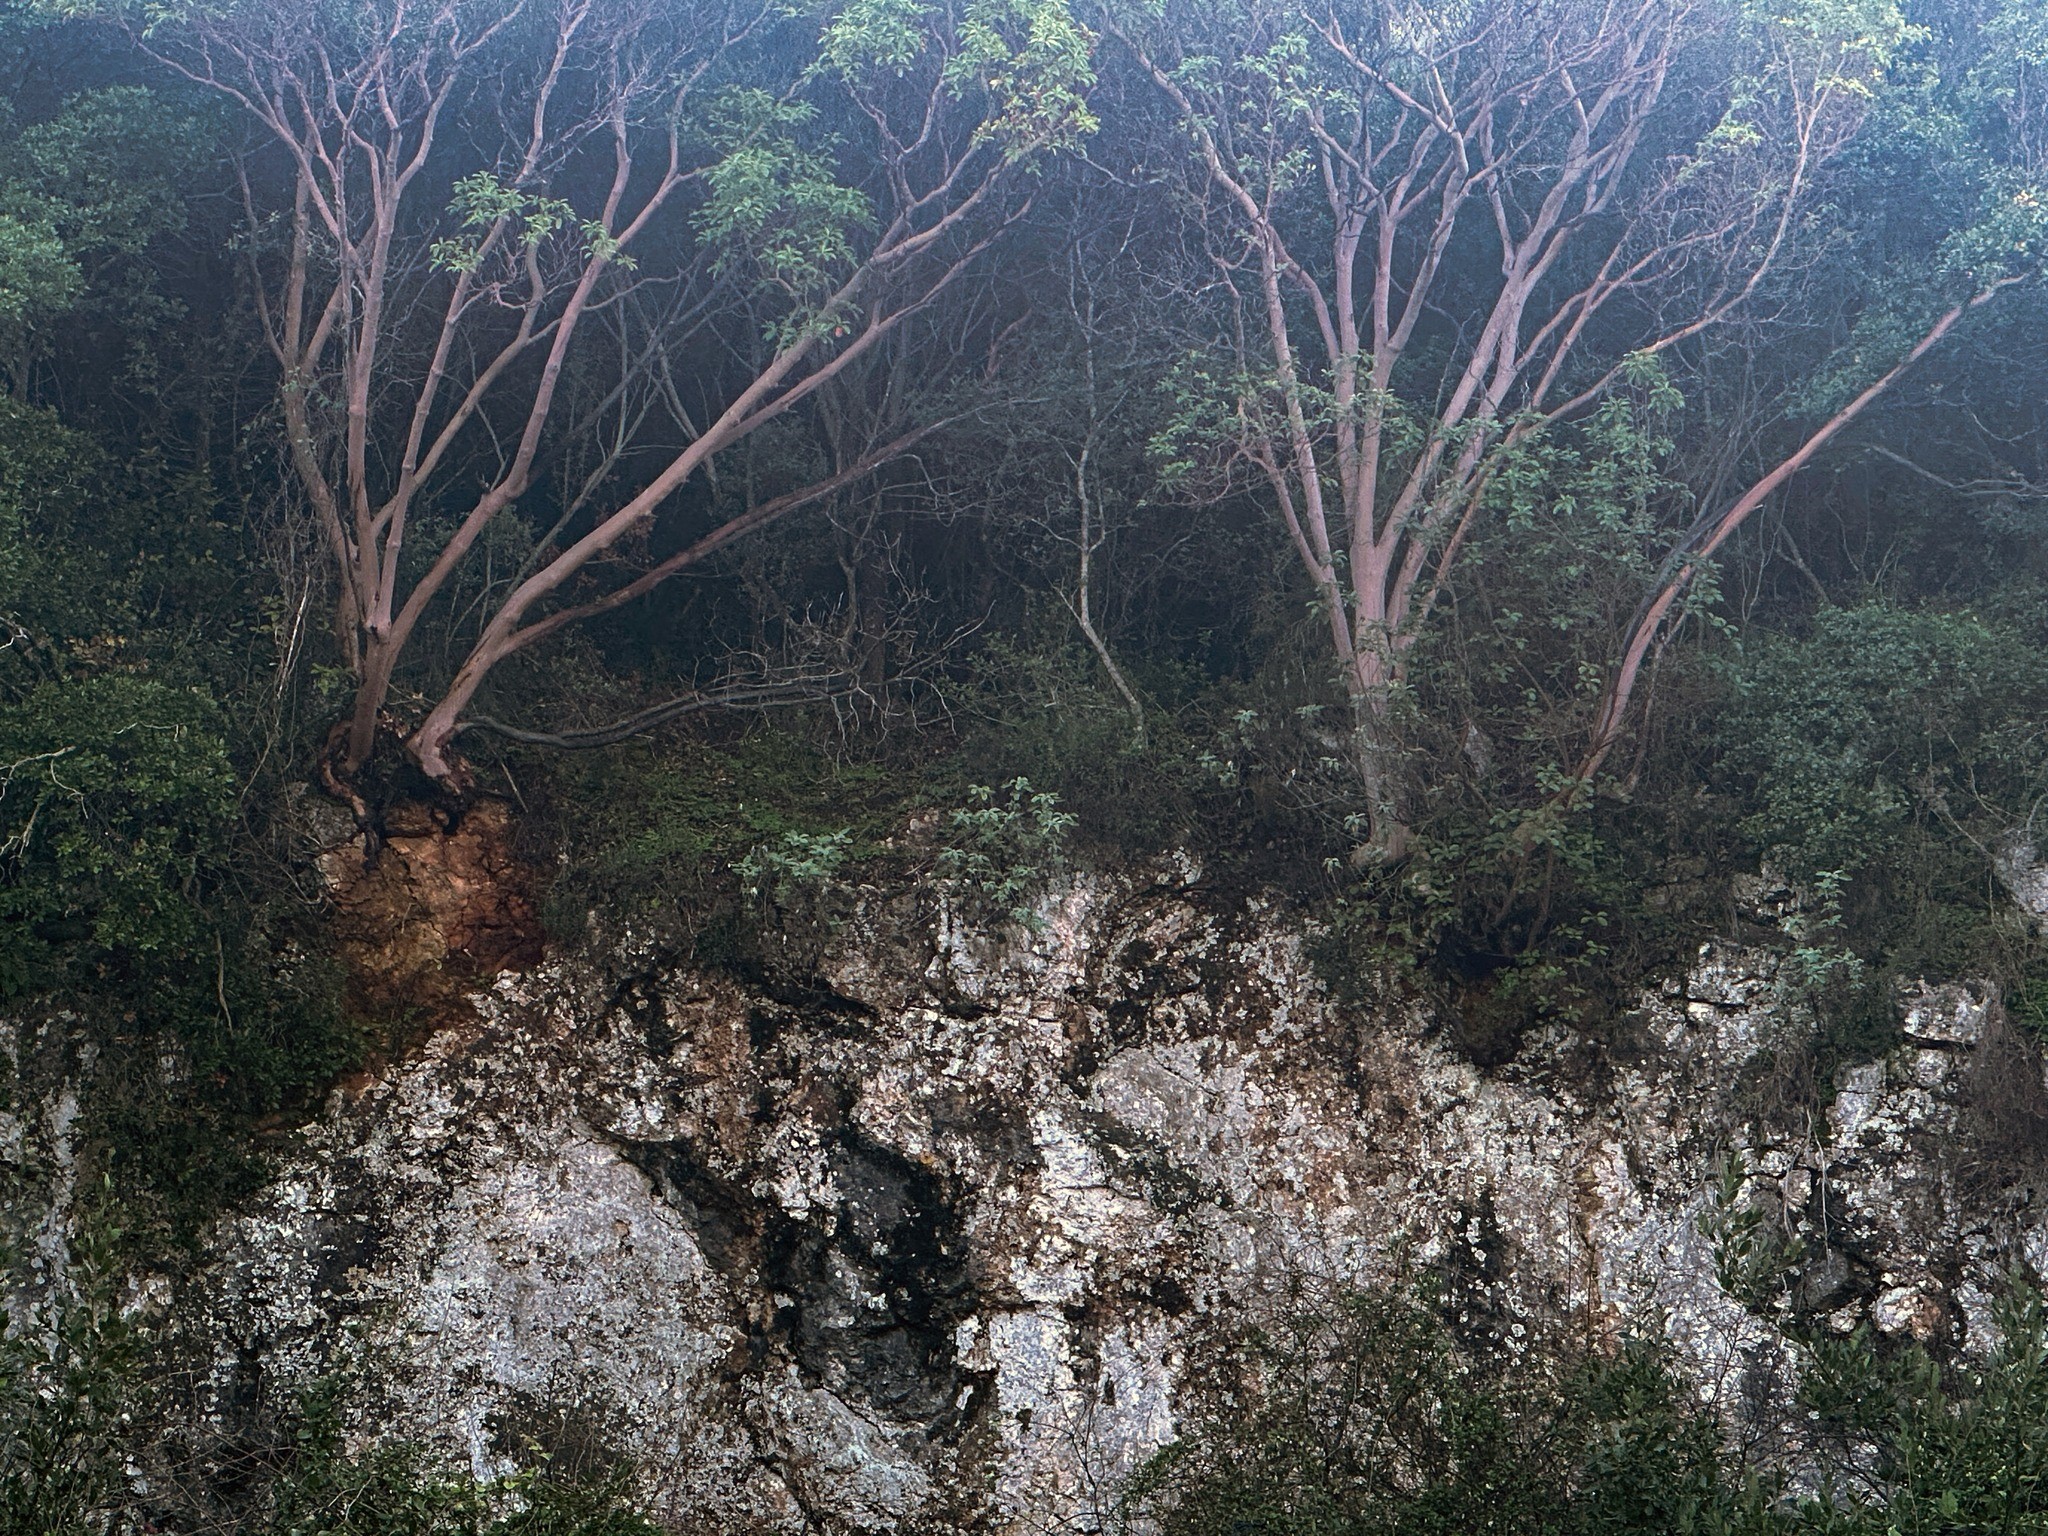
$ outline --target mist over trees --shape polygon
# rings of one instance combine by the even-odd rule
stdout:
[[[1216,846],[1335,911],[1363,969],[1433,975],[1524,1023],[1657,960],[1725,903],[1728,872],[1767,866],[1878,924],[1846,946],[1876,964],[1930,857],[1989,911],[1996,849],[2029,824],[2040,758],[2027,675],[1998,685],[2013,713],[1958,723],[1988,671],[2018,668],[2038,632],[2045,21],[2035,5],[1660,0],[1110,6],[1039,0],[801,6],[584,0],[129,4],[15,0],[0,32],[11,89],[0,149],[0,370],[5,376],[6,851],[22,922],[8,985],[31,990],[74,963],[108,975],[220,925],[219,901],[318,929],[276,808],[306,785],[347,805],[373,844],[393,796],[514,797],[567,861],[563,901],[648,800],[627,766],[764,730],[883,773],[905,795],[961,772],[1059,794],[1103,847]],[[1914,747],[1866,740],[1822,763],[1757,669],[1859,630],[1865,680],[1823,714],[1909,710]],[[1851,821],[1902,862],[1811,855]],[[1799,683],[1847,689],[1834,659]]]
[[[36,764],[85,749],[46,728],[82,690],[167,691],[222,719],[222,751],[345,800],[371,835],[395,773],[418,772],[459,803],[505,751],[643,742],[666,721],[781,706],[843,753],[910,765],[1012,734],[1058,690],[1121,722],[1096,743],[1012,742],[1017,761],[1104,809],[1142,801],[1140,841],[1212,836],[1300,849],[1312,876],[1513,966],[1575,924],[1616,922],[1602,880],[1637,888],[1674,853],[1640,840],[1684,784],[1721,796],[1719,727],[1751,708],[1744,658],[1878,607],[1904,622],[2028,626],[2038,506],[2044,22],[2036,6],[1691,0],[1105,6],[1038,0],[800,7],[578,0],[106,5],[19,0],[5,14],[11,104],[0,161],[0,362],[9,390],[6,689],[24,744],[9,782],[9,858],[64,867],[51,816],[103,814]],[[1897,794],[1984,847],[2032,814],[2019,798],[1963,808],[1920,785]],[[91,878],[52,909],[101,922],[100,883],[141,853],[79,832]]]
[[[1196,844],[1323,912],[1346,974],[1449,990],[1482,1056],[1543,1017],[1582,1015],[1727,917],[1731,876],[1761,871],[1815,894],[1837,985],[1915,964],[1989,968],[2024,988],[2036,962],[1999,909],[1999,861],[2032,824],[2040,786],[2043,284],[2046,22],[2035,4],[1659,0],[1109,6],[1042,0],[800,6],[581,0],[106,5],[15,0],[0,26],[8,98],[0,129],[0,854],[7,862],[6,989],[143,991],[156,1024],[236,1055],[222,1103],[278,1104],[347,1056],[346,1025],[290,1024],[268,1004],[283,955],[319,952],[323,917],[289,828],[306,793],[344,804],[374,846],[393,803],[515,801],[564,912],[644,905],[676,878],[626,849],[696,848],[708,892],[768,837],[838,837],[866,814],[1023,779],[1107,855]],[[881,785],[867,810],[789,809],[771,832],[713,796],[678,812],[647,775],[764,741]]]
[[[486,802],[504,814],[557,944],[634,925],[703,964],[797,968],[828,888],[849,871],[955,894],[977,923],[1020,926],[1064,866],[1193,852],[1209,880],[1294,902],[1338,998],[1426,997],[1463,1053],[1497,1067],[1547,1023],[1599,1033],[1710,935],[1767,926],[1819,1028],[1802,1084],[1883,1048],[1898,977],[1985,977],[2026,1032],[2048,1034],[2048,946],[2011,896],[2038,885],[2048,743],[2048,7],[2032,0],[0,0],[0,1001],[69,1018],[121,1092],[91,1110],[90,1159],[136,1251],[175,1249],[261,1174],[266,1139],[417,1024],[350,979],[309,829],[338,816],[371,862],[396,823],[446,834]]]

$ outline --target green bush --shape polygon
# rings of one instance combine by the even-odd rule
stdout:
[[[916,779],[875,764],[840,763],[787,732],[763,728],[717,742],[668,737],[599,754],[559,756],[535,765],[529,779],[545,791],[544,814],[568,856],[546,899],[549,926],[565,936],[581,933],[586,912],[599,907],[654,917],[733,898],[734,878],[766,897],[780,886],[823,880],[893,829],[917,787]]]
[[[1105,680],[1099,660],[1072,640],[1070,619],[1064,614],[1020,637],[989,639],[975,654],[962,710],[971,716],[953,766],[971,783],[996,784],[1023,776],[1074,813],[1076,839],[1112,855],[1143,856],[1176,845],[1191,845],[1209,852],[1239,853],[1241,787],[1199,762],[1214,735],[1212,717],[1228,718],[1231,690],[1184,661],[1131,656],[1126,668],[1149,703],[1145,738],[1138,739],[1128,707]]]
[[[45,1278],[47,1288],[13,1284],[9,1310],[0,1311],[0,1534],[16,1536],[101,1536],[129,1501],[123,1463],[134,1428],[131,1411],[138,1403],[139,1338],[120,1313],[120,1275],[112,1252],[119,1234],[105,1219],[88,1214],[62,1274]],[[17,1267],[11,1281],[28,1279]]]
[[[658,1528],[632,1510],[627,1468],[592,1478],[553,1477],[544,1457],[504,1478],[485,1483],[465,1474],[440,1471],[416,1445],[386,1440],[352,1457],[343,1446],[338,1394],[330,1382],[306,1399],[290,1464],[268,1493],[269,1513],[243,1526],[247,1536],[663,1536]]]
[[[1666,1346],[1643,1336],[1607,1350],[1552,1333],[1477,1334],[1436,1284],[1424,1281],[1306,1300],[1275,1328],[1249,1335],[1226,1366],[1237,1393],[1234,1409],[1193,1423],[1131,1481],[1118,1512],[1120,1528],[1182,1536],[1882,1536],[2048,1531],[2048,1322],[2036,1284],[2017,1272],[1994,1310],[1999,1340],[1980,1362],[1940,1369],[1920,1347],[1880,1349],[1867,1332],[1808,1346],[1800,1400],[1808,1425],[1801,1440],[1765,1455],[1753,1440],[1738,1440],[1678,1372]]]
[[[846,864],[852,837],[850,828],[814,833],[789,831],[773,842],[757,845],[734,868],[740,877],[745,894],[756,900],[782,901],[793,895],[815,894]]]
[[[62,1010],[93,1062],[81,1129],[87,1168],[115,1175],[131,1213],[126,1242],[190,1239],[212,1209],[259,1177],[255,1126],[263,1117],[304,1106],[362,1054],[358,1030],[343,1016],[340,979],[319,926],[317,885],[290,864],[281,790],[303,770],[293,762],[291,679],[276,677],[260,600],[267,587],[248,523],[231,518],[205,476],[172,469],[146,449],[121,460],[44,409],[0,399],[0,1001],[25,1022]],[[27,1054],[0,1066],[0,1092],[44,1095],[69,1064]],[[60,127],[83,145],[141,103],[119,94]],[[103,165],[75,190],[118,203],[119,183]]]
[[[1791,879],[1811,887],[1828,878],[1851,881],[1930,862],[1929,841],[1960,840],[1960,831],[2002,814],[2022,820],[2048,775],[2048,739],[2041,721],[2048,704],[2048,653],[2013,625],[1966,613],[1913,610],[1880,601],[1820,611],[1805,635],[1756,635],[1739,661],[1735,704],[1722,724],[1727,768],[1748,782],[1744,835]]]
[[[2023,823],[2048,782],[2048,745],[2038,725],[2048,706],[2048,655],[2017,624],[1962,612],[1920,611],[1875,599],[1852,608],[1823,609],[1803,636],[1756,634],[1734,667],[1735,702],[1720,725],[1724,772],[1745,809],[1739,829],[1763,860],[1833,910],[1824,915],[1835,944],[1906,967],[1958,973],[1982,964],[1989,891],[1985,847],[2002,828]]]
[[[534,1448],[513,1474],[487,1483],[438,1469],[415,1445],[389,1438],[351,1455],[343,1443],[340,1382],[332,1377],[304,1397],[273,1475],[237,1489],[231,1507],[210,1505],[203,1514],[165,1507],[201,1468],[163,1467],[157,1433],[167,1401],[149,1336],[124,1310],[123,1238],[112,1186],[104,1183],[70,1211],[74,1235],[64,1264],[50,1267],[24,1248],[13,1251],[0,1271],[0,1440],[0,1536],[109,1536],[109,1532],[203,1531],[220,1536],[660,1536],[659,1529],[632,1511],[630,1466],[615,1465],[591,1475],[563,1475]],[[162,1487],[137,1474],[146,1465],[172,1473]]]
[[[2048,1531],[2048,1325],[2037,1283],[2016,1270],[1991,1315],[1999,1339],[1981,1360],[1941,1367],[1920,1347],[1883,1351],[1867,1332],[1817,1345],[1800,1394],[1819,1428],[1809,1455],[1826,1494],[1803,1509],[1804,1529],[1846,1536],[1932,1536],[1937,1533]]]
[[[303,1400],[284,1463],[268,1482],[242,1489],[234,1510],[213,1508],[193,1526],[158,1505],[147,1485],[130,1477],[128,1467],[154,1425],[145,1342],[122,1315],[112,1227],[90,1217],[68,1269],[40,1306],[17,1305],[20,1319],[0,1317],[0,1536],[106,1536],[107,1532],[200,1529],[222,1536],[661,1536],[631,1505],[630,1468],[619,1466],[593,1476],[562,1476],[537,1452],[517,1471],[488,1483],[440,1469],[411,1443],[385,1439],[352,1456],[344,1447],[338,1385],[326,1381]]]
[[[248,1122],[306,1101],[360,1057],[360,1034],[342,1014],[337,970],[294,941],[298,915],[246,888],[249,833],[239,816],[238,785],[221,708],[203,692],[123,671],[46,681],[0,709],[0,998],[25,1008],[59,999],[95,1033],[96,1061],[86,1120],[94,1166],[117,1174],[140,1216],[133,1229],[191,1237],[217,1202],[256,1177]],[[44,1091],[36,1063],[16,1061],[0,1076],[31,1093]],[[178,1067],[165,1078],[164,1045],[173,1043]]]
[[[1720,1425],[1676,1374],[1666,1349],[1644,1337],[1605,1355],[1521,1332],[1478,1344],[1459,1338],[1444,1291],[1426,1280],[1305,1300],[1278,1328],[1252,1335],[1240,1349],[1236,1411],[1204,1420],[1151,1462],[1129,1488],[1120,1514],[1126,1529],[1155,1528],[1168,1536],[1575,1536],[1772,1531],[1766,1486],[1743,1471],[1723,1447]]]
[[[191,945],[205,923],[198,906],[203,869],[220,856],[234,808],[235,782],[215,705],[203,695],[136,676],[114,674],[43,684],[16,705],[0,707],[0,897],[0,994],[14,996],[52,975],[64,945],[88,945],[72,954],[75,964],[172,956]]]
[[[1029,780],[1020,776],[999,786],[969,785],[966,805],[953,808],[946,820],[938,863],[939,874],[976,910],[1030,926],[1037,922],[1032,902],[1064,862],[1064,844],[1077,818],[1060,807],[1060,797],[1054,792],[1033,790]]]

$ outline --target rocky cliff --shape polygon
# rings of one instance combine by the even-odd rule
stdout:
[[[1261,896],[1214,891],[1183,862],[1071,882],[1043,900],[1036,931],[969,924],[932,892],[850,894],[799,984],[667,962],[641,939],[498,978],[418,1051],[335,1094],[262,1192],[212,1234],[209,1260],[171,1296],[140,1289],[194,1364],[184,1435],[195,1453],[223,1456],[327,1372],[347,1369],[357,1432],[409,1435],[486,1476],[532,1444],[577,1459],[631,1456],[656,1514],[699,1532],[1078,1529],[1210,1389],[1217,1348],[1249,1320],[1384,1272],[1402,1246],[1446,1272],[1510,1336],[1571,1314],[1603,1329],[1666,1328],[1705,1390],[1757,1424],[1781,1414],[1791,1357],[1779,1326],[1790,1312],[1843,1332],[1862,1322],[1952,1348],[1983,1342],[1989,1293],[2016,1257],[2048,1270],[2048,1234],[2030,1203],[2041,1068],[1989,999],[1964,985],[1922,987],[1901,999],[1901,1041],[1880,1059],[1848,1066],[1819,1100],[1786,1087],[1813,1024],[1782,997],[1767,950],[1708,947],[1684,983],[1651,993],[1597,1040],[1554,1029],[1486,1073],[1461,1058],[1425,1010],[1337,1005],[1304,959],[1304,935]],[[1717,1173],[1733,1155],[1750,1239],[1790,1267],[1766,1297],[1742,1296]],[[66,1111],[57,1102],[8,1124],[12,1156],[62,1167]]]

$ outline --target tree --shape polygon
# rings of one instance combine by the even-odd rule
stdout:
[[[110,299],[109,267],[120,261],[133,262],[184,221],[185,208],[177,182],[193,158],[180,130],[190,131],[147,92],[132,86],[78,93],[52,118],[0,136],[0,379],[21,400],[29,397],[36,364],[48,357],[56,323],[72,315],[87,293]]]
[[[1212,322],[1182,387],[1182,423],[1173,445],[1183,472],[1261,486],[1311,587],[1350,706],[1370,833],[1361,854],[1397,859],[1409,838],[1398,710],[1411,650],[1446,591],[1503,466],[1537,437],[1582,418],[1644,358],[1670,354],[1758,299],[1773,272],[1795,257],[1821,172],[1859,126],[1874,80],[1908,31],[1893,5],[1811,3],[1769,11],[1691,0],[1490,0],[1459,7],[1381,0],[1357,7],[1256,0],[1204,13],[1117,13],[1108,23],[1168,105],[1192,153],[1181,202],[1209,269],[1186,280]]]
[[[135,34],[158,59],[240,104],[284,163],[276,188],[255,156],[242,169],[257,296],[272,353],[290,462],[338,572],[337,640],[357,687],[338,753],[344,777],[369,759],[397,669],[436,601],[495,525],[524,515],[533,548],[405,745],[427,774],[454,785],[463,777],[453,745],[476,693],[495,667],[566,625],[622,607],[726,545],[888,463],[926,430],[913,423],[776,496],[752,501],[661,560],[634,557],[659,513],[731,448],[819,393],[974,266],[1021,204],[1019,169],[1088,130],[1089,39],[1056,0],[867,0],[807,13],[741,0],[668,5],[646,0],[380,0],[362,7],[303,0],[148,7]],[[612,445],[548,519],[537,506],[538,465],[563,442],[601,431]],[[695,408],[675,388],[673,360],[686,338],[718,358],[695,374]],[[565,381],[580,367],[609,367],[580,420],[564,406]],[[417,550],[417,526],[430,516],[446,533]]]
[[[2048,249],[2048,122],[2034,77],[2048,58],[2048,16],[2022,0],[2005,0],[1981,16],[1945,6],[1931,9],[1919,36],[1936,43],[1935,81],[1956,142],[1939,170],[1952,207],[1939,212],[1933,245],[1882,261],[1866,281],[1865,309],[1839,361],[1790,402],[1795,423],[1789,448],[1726,499],[1713,502],[1674,539],[1625,634],[1572,782],[1583,787],[1599,772],[1622,735],[1645,664],[1668,638],[1682,600],[1722,547],[1978,312],[2026,284],[2037,286]]]

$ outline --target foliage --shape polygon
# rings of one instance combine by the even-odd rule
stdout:
[[[836,182],[831,155],[805,143],[801,135],[818,115],[810,104],[782,100],[762,89],[736,89],[719,100],[711,134],[722,155],[706,174],[708,198],[696,217],[701,232],[719,251],[722,264],[747,263],[760,281],[788,291],[796,300],[816,303],[834,279],[843,280],[853,257],[852,231],[873,224],[873,212],[864,194]]]
[[[436,240],[430,250],[430,262],[439,269],[475,276],[483,260],[482,236],[495,226],[504,226],[523,250],[530,253],[564,232],[574,232],[588,254],[600,254],[630,270],[633,260],[621,252],[617,242],[600,221],[578,218],[572,205],[559,198],[543,197],[506,185],[490,172],[474,172],[455,183],[449,211],[459,217],[457,227],[461,233]]]
[[[1866,1332],[1817,1345],[1800,1394],[1821,1430],[1813,1453],[1828,1474],[1823,1483],[1835,1502],[1816,1501],[1804,1508],[1800,1528],[1847,1536],[1979,1531],[2034,1531],[2048,1524],[2048,1328],[2037,1285],[2015,1271],[1991,1312],[1998,1340],[1981,1360],[1942,1368],[1917,1346],[1887,1355]]]
[[[1723,1292],[1753,1310],[1762,1310],[1774,1300],[1788,1274],[1804,1255],[1804,1241],[1775,1228],[1766,1212],[1746,1200],[1749,1175],[1741,1154],[1733,1151],[1722,1159],[1719,1175],[1697,1227],[1712,1246],[1716,1279]]]
[[[957,96],[973,92],[983,97],[983,113],[974,130],[977,139],[998,143],[1007,158],[1026,158],[1077,145],[1100,126],[1088,100],[1094,77],[1090,35],[1063,0],[970,0],[959,17],[959,46],[949,54],[944,50],[946,12],[924,0],[853,0],[835,13],[820,42],[819,66],[871,92],[888,78],[903,76],[924,59],[938,57],[947,84]]]
[[[125,617],[112,551],[64,537],[70,530],[66,511],[89,498],[91,484],[106,473],[105,457],[85,435],[65,429],[51,413],[0,402],[0,626],[7,642],[0,652],[0,687],[11,697],[57,669],[54,647],[90,641],[95,626]]]
[[[415,1444],[385,1440],[354,1456],[344,1450],[338,1390],[331,1381],[309,1395],[303,1405],[291,1464],[270,1491],[271,1511],[249,1536],[659,1536],[660,1529],[633,1511],[629,1499],[630,1469],[622,1468],[595,1478],[564,1479],[551,1476],[545,1459],[489,1483],[438,1468]]]
[[[601,758],[557,760],[533,777],[549,787],[550,804],[565,821],[558,832],[577,849],[577,857],[557,876],[549,897],[550,921],[562,932],[578,932],[591,906],[626,908],[652,916],[681,904],[702,904],[737,872],[744,887],[761,896],[821,883],[887,832],[917,786],[875,764],[840,765],[785,732],[764,729],[682,753],[630,749]]]
[[[1879,601],[1821,612],[1806,637],[1759,636],[1743,663],[1735,708],[1726,723],[1731,771],[1755,775],[1755,805],[1743,828],[1792,877],[1810,883],[1835,870],[1846,880],[1901,856],[1901,845],[1924,819],[1975,817],[2026,805],[2036,791],[2045,758],[2035,722],[2048,691],[2048,670],[2028,636],[1965,613],[1914,612]]]
[[[1723,722],[1724,766],[1747,809],[1739,828],[1768,864],[1811,894],[1800,941],[1821,967],[1848,965],[1856,956],[1953,973],[1988,961],[1980,942],[1988,916],[1986,850],[2005,829],[2025,822],[2048,780],[2048,744],[2039,725],[2048,697],[2048,670],[2036,641],[2011,621],[1965,612],[1918,611],[1875,600],[1817,614],[1805,635],[1756,635],[1735,669],[1735,699]]]
[[[1242,1410],[1195,1425],[1133,1480],[1123,1513],[1126,1529],[1156,1528],[1170,1536],[1262,1536],[1304,1532],[1319,1536],[1598,1533],[1771,1532],[1767,1483],[1746,1474],[1722,1446],[1719,1424],[1677,1377],[1668,1350],[1649,1337],[1628,1340],[1610,1355],[1526,1330],[1477,1341],[1462,1336],[1440,1282],[1424,1277],[1369,1290],[1302,1298],[1277,1327],[1252,1334],[1234,1361]]]
[[[946,819],[937,866],[942,878],[974,908],[1028,926],[1037,926],[1033,900],[1061,866],[1064,843],[1077,818],[1061,808],[1056,792],[1034,791],[1028,779],[1021,776],[1000,785],[969,785],[965,805],[952,808]]]
[[[276,879],[265,837],[249,812],[268,709],[241,692],[242,645],[262,642],[262,615],[249,611],[248,550],[224,524],[210,488],[148,462],[128,463],[39,410],[0,404],[0,618],[10,642],[0,649],[0,997],[32,1016],[57,998],[93,1030],[109,1090],[89,1111],[95,1151],[139,1212],[130,1236],[191,1235],[207,1209],[247,1181],[249,1156],[237,1126],[301,1101],[359,1056],[358,1033],[340,1014],[337,979],[323,963],[299,893]],[[165,1060],[185,1086],[161,1081]]]
[[[974,713],[952,770],[982,783],[1026,777],[1073,815],[1076,841],[1113,854],[1141,854],[1189,844],[1225,860],[1244,854],[1243,785],[1214,754],[1242,744],[1213,740],[1226,729],[1239,693],[1186,664],[1147,660],[1138,677],[1147,694],[1167,706],[1141,742],[1134,738],[1125,704],[1102,681],[1099,662],[1062,633],[1043,634],[1019,625],[1019,633],[984,644],[973,659],[968,702]]]
[[[947,70],[956,90],[975,83],[988,92],[992,108],[976,133],[1000,146],[1007,158],[1032,157],[1049,149],[1076,149],[1101,126],[1089,99],[1095,80],[1092,53],[1094,39],[1063,0],[977,0],[966,9],[960,51]]]
[[[146,451],[126,460],[42,409],[0,403],[0,832],[0,997],[25,1020],[62,1006],[91,1043],[99,1086],[82,1125],[88,1169],[113,1175],[131,1211],[124,1242],[189,1241],[210,1211],[253,1179],[248,1125],[314,1094],[359,1056],[358,1030],[340,1014],[338,978],[323,960],[300,892],[278,877],[263,819],[273,781],[260,775],[278,696],[243,691],[250,652],[268,638],[252,596],[249,547],[225,521],[212,488],[190,474],[169,473]],[[6,1072],[17,1091],[43,1092],[37,1062],[23,1057]]]
[[[1127,1489],[1120,1529],[1186,1533],[1445,1536],[1468,1532],[1824,1536],[2039,1530],[2048,1514],[2048,1325],[2035,1284],[2016,1273],[1994,1307],[1998,1341],[1980,1362],[1941,1369],[1917,1346],[1882,1352],[1867,1331],[1810,1345],[1800,1388],[1809,1437],[1772,1457],[1738,1449],[1653,1337],[1602,1349],[1549,1332],[1474,1333],[1470,1310],[1448,1306],[1440,1282],[1426,1279],[1298,1301],[1275,1328],[1253,1333],[1231,1359],[1242,1411],[1200,1420],[1142,1470]]]
[[[146,1492],[132,1483],[128,1464],[152,1419],[145,1336],[122,1315],[116,1233],[103,1217],[87,1216],[80,1240],[45,1301],[31,1305],[20,1291],[0,1335],[0,1531],[27,1536],[103,1536],[108,1530],[153,1529]],[[353,1455],[344,1448],[339,1384],[329,1379],[302,1399],[285,1466],[227,1525],[210,1517],[205,1529],[243,1536],[659,1536],[659,1528],[633,1511],[627,1465],[590,1475],[560,1476],[532,1446],[519,1469],[487,1483],[442,1469],[413,1444],[386,1438]]]
[[[79,93],[47,120],[22,126],[0,119],[0,368],[21,382],[30,362],[49,348],[50,327],[81,304],[115,311],[130,326],[163,319],[164,310],[141,284],[121,272],[183,223],[185,206],[180,183],[192,174],[195,144],[190,128],[149,91],[132,85]]]
[[[845,863],[852,833],[843,828],[822,833],[786,832],[778,841],[757,846],[734,868],[740,876],[745,894],[754,899],[783,900],[792,892],[815,891],[832,878]]]
[[[9,1301],[0,1312],[0,1532],[22,1536],[104,1536],[110,1531],[163,1529],[154,1499],[164,1493],[136,1480],[137,1455],[160,1420],[150,1334],[127,1310],[121,1212],[109,1180],[70,1207],[72,1242],[57,1263],[24,1245],[11,1252],[0,1276]],[[283,1467],[224,1524],[209,1515],[204,1529],[237,1536],[659,1536],[659,1529],[632,1510],[630,1465],[612,1465],[593,1473],[567,1473],[529,1445],[517,1470],[488,1483],[440,1469],[412,1444],[386,1438],[353,1455],[343,1445],[341,1381],[331,1377],[301,1399]]]
[[[133,1428],[137,1372],[144,1340],[121,1314],[121,1273],[115,1247],[119,1234],[103,1212],[83,1211],[68,1261],[33,1278],[18,1261],[8,1266],[11,1299],[0,1319],[0,1531],[45,1536],[99,1536],[127,1498],[124,1462]]]
[[[191,946],[203,925],[194,904],[201,865],[217,852],[232,809],[234,786],[217,717],[205,697],[134,677],[113,675],[41,686],[18,705],[0,709],[0,850],[7,878],[0,899],[0,931],[8,936],[0,960],[0,996],[14,996],[48,975],[55,943],[88,939],[94,950],[134,961],[176,953]]]

